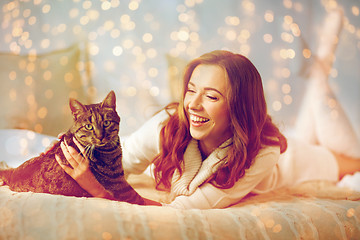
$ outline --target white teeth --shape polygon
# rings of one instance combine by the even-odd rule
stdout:
[[[190,115],[190,119],[194,122],[198,122],[203,123],[209,121],[209,119],[196,116],[192,115]]]

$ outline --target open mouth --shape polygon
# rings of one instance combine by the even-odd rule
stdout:
[[[202,124],[207,122],[211,120],[210,119],[194,115],[190,114],[189,116],[191,121],[196,124]]]

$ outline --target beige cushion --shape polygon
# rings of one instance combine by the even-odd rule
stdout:
[[[85,96],[80,73],[77,69],[77,65],[80,60],[80,51],[78,45],[74,45],[68,48],[41,55],[31,54],[25,56],[10,54],[0,54],[0,77],[1,81],[0,96],[1,107],[0,116],[0,128],[17,128],[34,130],[34,131],[55,136],[60,132],[66,131],[72,125],[72,119],[68,105],[69,97],[74,97],[84,102]]]

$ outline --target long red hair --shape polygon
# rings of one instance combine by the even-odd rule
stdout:
[[[182,98],[180,102],[168,105],[165,109],[169,114],[169,119],[165,122],[160,134],[160,152],[153,162],[155,166],[154,172],[157,188],[164,188],[168,190],[171,188],[171,178],[176,168],[182,174],[183,155],[191,138],[189,130],[189,122],[185,114],[184,99],[192,73],[197,66],[201,64],[217,65],[224,69],[229,86],[226,97],[231,121],[231,126],[233,134],[233,140],[223,165],[219,169],[208,181],[220,188],[231,188],[244,174],[246,169],[250,167],[254,159],[262,147],[267,146],[279,146],[281,153],[285,151],[287,147],[287,143],[286,139],[272,122],[271,118],[267,113],[267,108],[262,83],[261,77],[256,68],[247,58],[239,54],[235,54],[227,51],[217,50],[203,55],[191,61],[185,69],[183,80],[183,87]]]

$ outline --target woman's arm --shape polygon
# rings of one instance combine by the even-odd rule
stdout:
[[[111,192],[105,189],[105,187],[99,183],[91,171],[89,165],[89,161],[85,154],[85,150],[81,144],[73,137],[74,142],[79,149],[82,154],[78,152],[71,146],[67,145],[65,141],[60,145],[65,157],[70,165],[70,166],[63,164],[59,156],[55,154],[55,157],[58,163],[64,170],[68,174],[85,190],[90,194],[95,197],[103,198],[111,200],[116,200]],[[144,198],[145,204],[148,205],[156,205],[161,206],[161,204],[152,200]]]
[[[160,148],[160,133],[162,126],[162,122],[168,119],[169,115],[163,110],[155,115],[144,123],[142,126],[130,135],[125,137],[121,137],[121,142],[123,153],[123,157],[122,162],[125,173],[129,173],[138,174],[142,173],[149,165],[154,158],[159,154]]]

